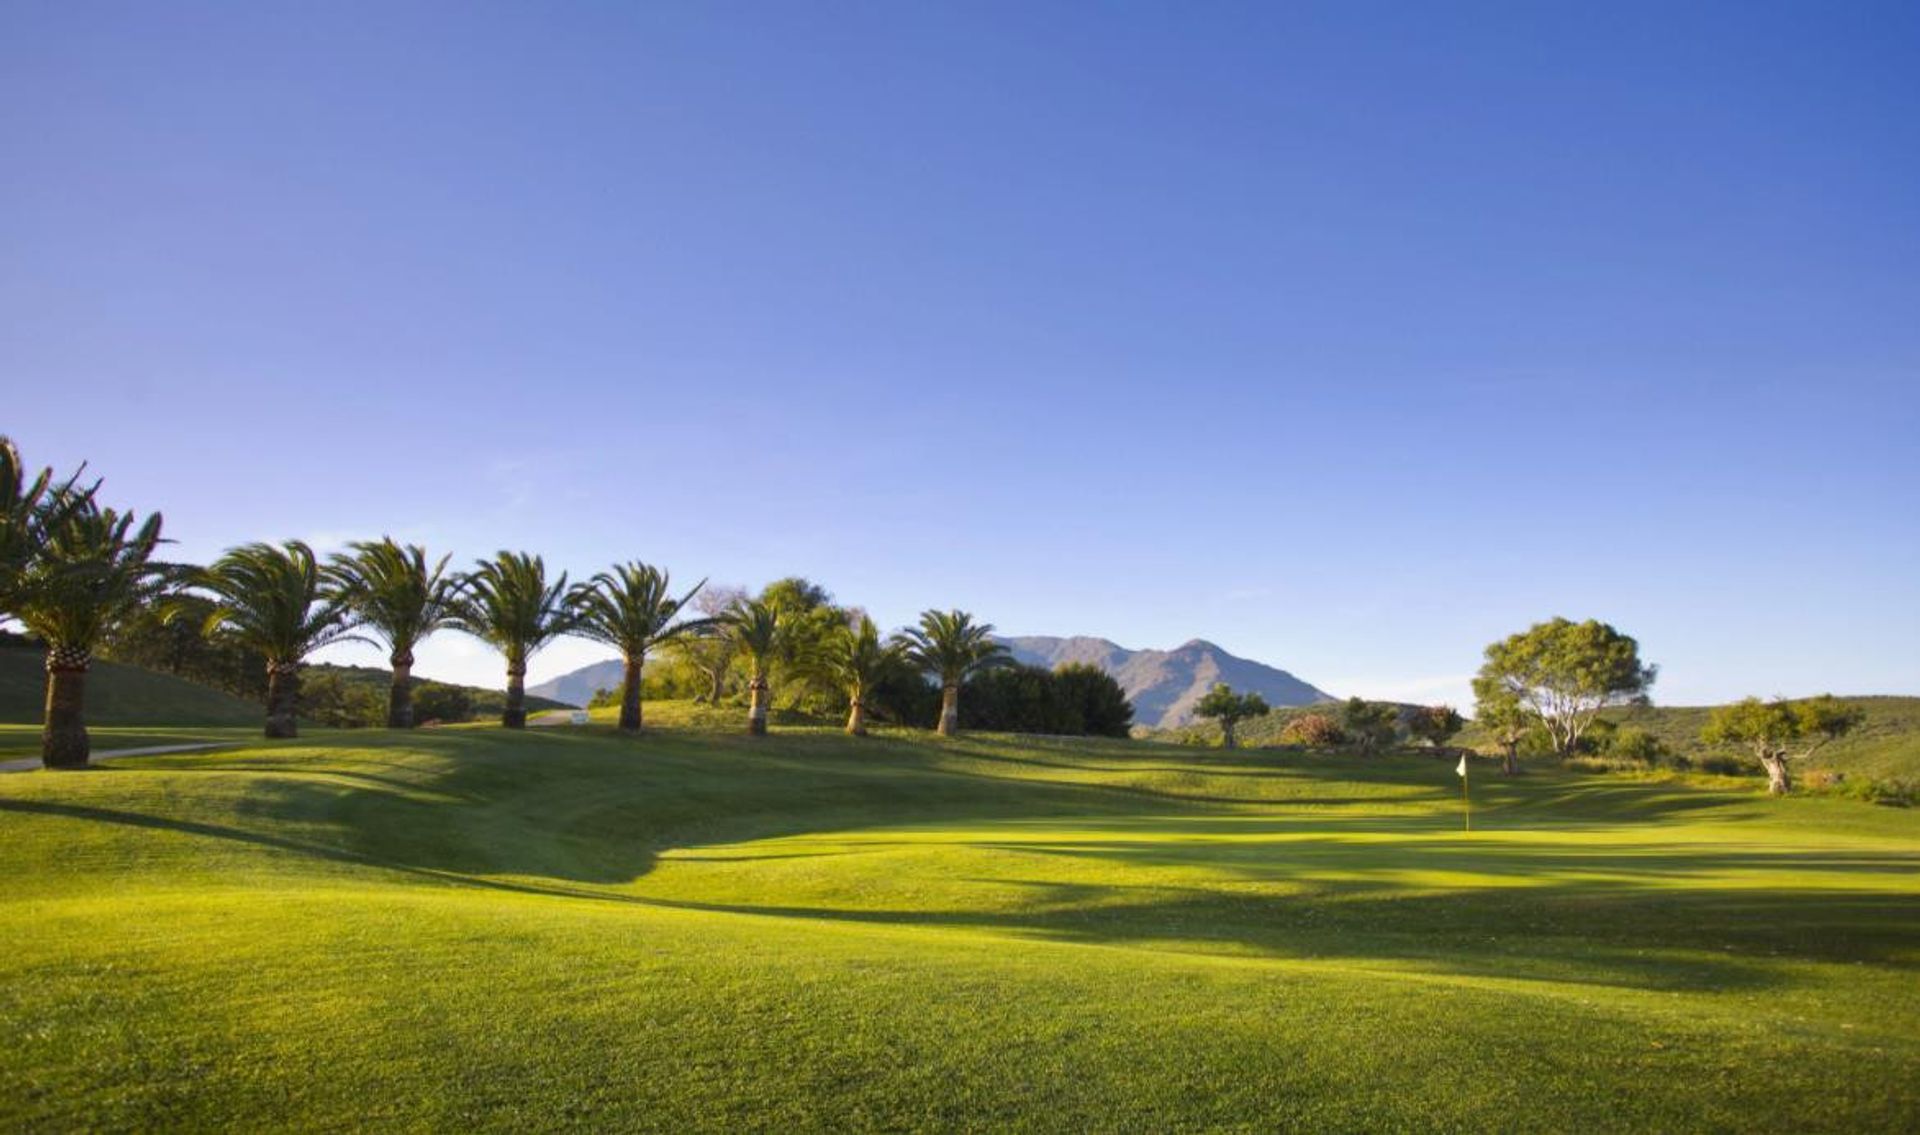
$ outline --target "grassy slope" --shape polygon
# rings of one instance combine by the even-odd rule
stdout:
[[[1190,750],[1133,743],[778,735],[765,741],[671,729],[631,743],[596,729],[507,734],[478,727],[406,735],[357,734],[80,773],[0,777],[0,1022],[0,1125],[62,1127],[1028,1128],[1165,1130],[1198,1127],[1912,1130],[1920,1116],[1920,814],[1835,800],[1776,800],[1673,783],[1551,774],[1476,783],[1479,831],[1457,832],[1457,783],[1442,763]]]
[[[89,674],[87,698],[89,723],[112,726],[145,725],[203,726],[259,725],[265,712],[258,706],[220,691],[168,675],[98,660]],[[45,696],[44,656],[39,650],[8,648],[0,650],[0,723],[39,725]]]
[[[1827,747],[1810,760],[1807,767],[1836,770],[1867,777],[1920,777],[1920,697],[1848,697],[1844,699],[1866,711],[1866,723],[1854,734]],[[1728,752],[1707,748],[1698,738],[1712,707],[1655,706],[1612,710],[1605,715],[1619,724],[1636,726],[1658,737],[1674,751],[1696,758]],[[1288,722],[1306,713],[1329,713],[1338,718],[1338,705],[1284,708],[1238,726],[1242,743],[1251,746],[1274,745]],[[1218,743],[1218,726],[1201,724],[1163,734],[1163,740]],[[1470,724],[1453,743],[1490,752],[1497,748],[1490,739]]]
[[[1865,711],[1866,717],[1861,727],[1854,733],[1820,750],[1808,763],[1808,767],[1830,769],[1868,777],[1920,777],[1920,698],[1883,696],[1844,698]],[[1713,707],[1656,706],[1608,711],[1607,716],[1622,726],[1630,725],[1646,730],[1667,744],[1673,750],[1696,758],[1727,751],[1710,749],[1698,739]],[[1484,741],[1471,727],[1461,735],[1460,743],[1475,747]]]

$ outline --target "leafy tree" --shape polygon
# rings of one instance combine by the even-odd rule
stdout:
[[[1224,748],[1232,749],[1237,746],[1236,727],[1239,721],[1266,715],[1271,709],[1259,693],[1236,694],[1225,683],[1218,683],[1195,705],[1194,712],[1197,717],[1218,720],[1222,730]]]
[[[264,702],[268,691],[266,660],[260,652],[240,642],[220,636],[210,639],[201,631],[216,606],[209,597],[187,593],[175,593],[163,604],[137,606],[111,628],[96,655],[105,659],[167,673],[220,689],[245,700]]]
[[[942,706],[937,732],[944,736],[954,736],[958,731],[961,688],[968,678],[979,672],[1011,663],[1011,655],[1004,646],[993,639],[993,625],[974,622],[970,614],[958,610],[922,612],[919,625],[904,631],[907,659],[925,673],[937,676],[942,688]]]
[[[820,670],[818,662],[823,650],[846,626],[855,625],[864,613],[834,605],[832,593],[818,583],[796,576],[775,581],[762,590],[760,600],[778,612],[784,629],[780,647],[770,664],[772,685],[792,707],[816,713],[837,711],[845,694],[838,682]]]
[[[1521,744],[1536,725],[1536,719],[1521,703],[1519,699],[1500,684],[1476,679],[1474,686],[1478,698],[1475,719],[1502,747],[1502,775],[1519,775],[1519,751]]]
[[[1301,715],[1288,722],[1279,734],[1279,740],[1284,744],[1317,747],[1331,747],[1345,744],[1346,737],[1338,722],[1329,714],[1316,712]]]
[[[1055,669],[1052,676],[1059,704],[1072,716],[1064,732],[1097,736],[1126,737],[1130,735],[1134,710],[1120,683],[1100,667],[1084,663],[1065,663]]]
[[[418,545],[401,546],[389,537],[379,541],[352,543],[350,553],[334,556],[329,572],[332,584],[348,608],[350,626],[369,629],[388,646],[391,675],[386,714],[387,728],[411,729],[414,719],[411,672],[418,643],[436,631],[454,625],[458,617],[461,580],[447,571],[448,555],[429,566],[425,551]]]
[[[1067,723],[1052,673],[1043,668],[1024,664],[1008,664],[979,671],[966,680],[961,699],[961,726],[966,729],[1051,734],[1078,732],[1078,722]]]
[[[903,645],[897,640],[883,641],[871,618],[861,615],[856,623],[842,624],[819,650],[818,659],[820,669],[844,690],[849,702],[849,713],[845,728],[849,735],[864,736],[867,732],[868,698],[891,672],[903,667]]]
[[[1769,793],[1782,796],[1792,790],[1789,762],[1808,758],[1825,745],[1851,732],[1865,719],[1862,711],[1829,695],[1797,701],[1778,699],[1767,703],[1752,697],[1713,710],[1702,732],[1702,740],[1711,745],[1743,748],[1762,765],[1769,777]]]
[[[1625,726],[1616,730],[1609,738],[1604,750],[1607,756],[1620,760],[1631,761],[1645,765],[1652,765],[1669,754],[1666,746],[1653,734],[1636,726]]]
[[[761,600],[749,599],[743,601],[726,616],[726,625],[738,651],[747,661],[750,670],[748,732],[759,737],[767,733],[767,714],[771,692],[770,679],[771,668],[786,648],[786,626],[780,609]]]
[[[1485,662],[1474,683],[1476,696],[1483,704],[1493,697],[1509,696],[1546,727],[1558,755],[1572,755],[1581,737],[1604,707],[1643,700],[1657,675],[1657,668],[1640,662],[1637,640],[1593,619],[1579,624],[1557,617],[1487,647]]]
[[[1408,723],[1409,733],[1436,748],[1441,748],[1466,725],[1463,718],[1451,705],[1420,706],[1411,713]]]
[[[376,687],[354,680],[337,670],[323,667],[303,675],[300,693],[300,715],[318,725],[330,728],[364,728],[377,727],[387,720],[391,701],[384,703]]]
[[[704,587],[704,580],[677,599],[671,595],[669,573],[649,564],[633,562],[596,575],[590,582],[575,589],[570,601],[576,613],[578,634],[620,651],[624,666],[620,697],[619,729],[636,733],[643,725],[642,696],[643,673],[649,651],[706,628],[712,620],[678,620],[691,599]]]
[[[502,726],[513,730],[526,727],[525,678],[529,659],[549,642],[574,630],[574,617],[567,604],[567,574],[549,583],[543,559],[523,552],[502,551],[490,560],[480,561],[464,580],[464,590],[453,625],[487,642],[503,653],[507,667],[507,694],[501,717]]]
[[[465,687],[431,681],[422,683],[413,691],[412,706],[416,720],[422,722],[461,723],[471,720],[475,711],[472,694]]]
[[[202,624],[202,632],[210,637],[220,637],[257,652],[264,659],[267,678],[266,737],[296,737],[301,662],[311,653],[351,635],[345,625],[348,614],[344,599],[323,586],[323,572],[310,546],[294,539],[278,546],[256,542],[231,549],[212,565],[191,574],[190,583],[211,595],[212,601]],[[178,603],[169,606],[176,618],[192,608]]]
[[[168,577],[167,569],[151,560],[161,540],[162,517],[156,513],[137,523],[135,515],[99,507],[89,498],[75,505],[58,504],[42,533],[41,547],[14,582],[13,615],[46,645],[47,686],[42,741],[42,763],[49,768],[85,768],[90,760],[90,740],[85,725],[85,684],[94,649],[106,630],[137,606],[157,600]]]
[[[1390,703],[1370,702],[1354,696],[1341,709],[1341,725],[1350,742],[1364,754],[1370,754],[1393,742],[1397,735],[1399,715],[1397,707]]]
[[[700,618],[700,629],[678,638],[673,643],[674,653],[700,673],[707,681],[707,688],[695,697],[696,701],[718,704],[726,692],[727,681],[737,658],[737,639],[727,631],[724,616],[748,598],[744,589],[734,586],[707,586],[694,597],[692,604]]]

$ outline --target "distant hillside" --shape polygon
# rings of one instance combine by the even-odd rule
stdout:
[[[619,659],[612,659],[591,664],[546,682],[528,687],[528,694],[553,701],[561,706],[586,707],[597,690],[617,688],[624,678],[624,665]]]
[[[97,660],[92,666],[87,683],[87,720],[94,725],[167,725],[171,726],[258,725],[265,715],[262,707],[215,689],[169,675]],[[44,655],[38,648],[0,648],[0,724],[39,724],[42,719],[45,691]]]
[[[1064,663],[1084,663],[1099,667],[1115,677],[1134,705],[1136,724],[1154,728],[1176,727],[1192,721],[1192,708],[1215,683],[1226,683],[1237,691],[1259,693],[1273,706],[1301,706],[1334,700],[1332,696],[1285,671],[1236,656],[1205,640],[1194,639],[1172,650],[1129,650],[1103,638],[1083,637],[1024,636],[1001,639],[1020,662],[1051,669]]]
[[[342,680],[356,684],[363,684],[376,688],[384,699],[392,681],[392,673],[385,668],[315,664],[307,668],[308,673],[338,675]],[[430,679],[415,678],[415,690],[427,685],[452,685],[465,691],[471,699],[475,716],[479,719],[497,714],[504,705],[505,691],[497,689],[436,682]],[[525,707],[531,712],[565,708],[572,704],[537,695],[529,688]]]
[[[1920,697],[1894,696],[1861,696],[1842,699],[1865,711],[1865,722],[1852,734],[1820,750],[1810,762],[1811,766],[1871,777],[1920,777]],[[1649,706],[1608,710],[1604,716],[1618,725],[1637,727],[1653,735],[1675,752],[1697,760],[1727,752],[1710,748],[1700,742],[1700,732],[1714,706]],[[1492,747],[1490,740],[1470,724],[1457,741],[1470,747]]]

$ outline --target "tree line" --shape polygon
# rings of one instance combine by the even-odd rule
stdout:
[[[623,563],[570,586],[567,573],[552,574],[540,556],[504,550],[464,571],[391,538],[358,542],[324,561],[304,541],[242,544],[204,567],[161,561],[162,516],[119,511],[99,502],[100,481],[85,482],[83,469],[61,479],[49,468],[30,473],[11,440],[0,436],[0,619],[16,619],[46,646],[47,693],[41,753],[48,768],[85,767],[91,752],[85,721],[86,677],[96,650],[112,630],[141,616],[238,649],[259,659],[268,738],[296,737],[302,665],[329,645],[356,640],[385,648],[391,671],[385,723],[396,730],[414,725],[412,669],[419,644],[442,630],[464,631],[494,647],[505,661],[506,695],[500,724],[515,729],[526,726],[525,679],[531,657],[558,638],[575,634],[617,650],[623,664],[618,727],[631,734],[643,729],[643,676],[650,653],[673,648],[711,671],[715,701],[735,667],[746,675],[748,733],[765,734],[776,675],[830,689],[847,705],[846,733],[865,736],[870,715],[892,689],[897,700],[938,696],[937,732],[950,737],[962,728],[962,692],[972,683],[979,689],[987,719],[1018,717],[1037,731],[1125,731],[1132,714],[1116,682],[1101,672],[1023,673],[988,625],[959,610],[925,610],[916,625],[884,638],[865,612],[834,606],[824,590],[803,580],[783,580],[754,597],[733,593],[718,604],[698,602],[706,581],[677,592],[666,570],[640,561]],[[1002,669],[1017,674],[1012,685],[985,680]]]

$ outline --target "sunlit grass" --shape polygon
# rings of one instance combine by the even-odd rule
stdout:
[[[329,736],[203,755],[147,758],[87,774],[18,773],[0,780],[0,1017],[12,1038],[0,1059],[0,1120],[14,1127],[985,1128],[1162,1130],[1203,1127],[1900,1130],[1920,1113],[1920,816],[1839,800],[1779,800],[1692,785],[1550,775],[1475,779],[1475,832],[1461,832],[1457,781],[1448,762],[1192,750],[1125,743],[888,733],[861,744],[819,727],[756,740],[699,729],[724,713],[663,704],[637,742],[599,726],[508,735],[489,727]]]

